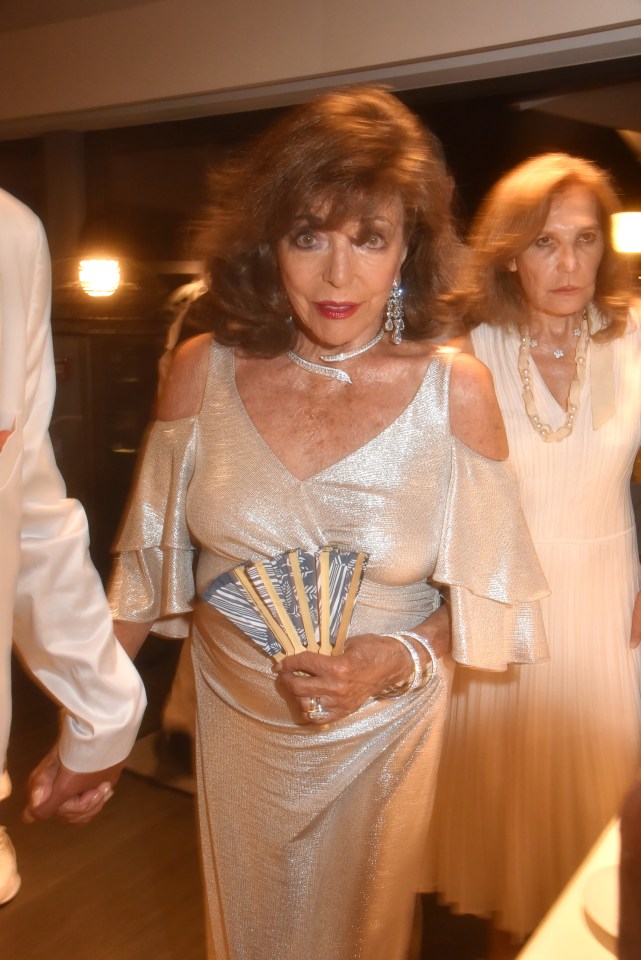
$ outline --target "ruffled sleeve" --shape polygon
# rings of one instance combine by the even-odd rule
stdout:
[[[509,462],[489,460],[453,438],[452,465],[445,516],[436,568],[433,577],[436,582],[449,585],[452,621],[452,655],[458,663],[485,670],[504,670],[509,663],[530,663],[549,659],[539,600],[550,592],[540,567],[521,507],[515,473]]]
[[[187,491],[194,469],[198,423],[196,416],[170,422],[156,421],[148,433],[134,489],[115,548],[116,557],[109,589],[110,605],[114,619],[144,623],[153,622],[153,631],[165,636],[183,637],[189,634],[189,615],[196,599],[193,571],[194,547],[190,539],[186,520],[185,505]]]

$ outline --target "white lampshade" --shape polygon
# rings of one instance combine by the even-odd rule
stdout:
[[[620,253],[631,254],[641,253],[641,212],[620,212],[613,215],[611,219],[612,243],[615,250]]]
[[[81,287],[90,297],[107,297],[113,295],[120,285],[121,280],[120,265],[118,259],[81,259],[79,265],[79,272],[78,277]]]

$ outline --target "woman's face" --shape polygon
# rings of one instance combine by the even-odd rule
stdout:
[[[523,253],[510,262],[509,269],[516,271],[531,312],[549,317],[566,317],[581,312],[593,297],[597,272],[603,255],[604,243],[597,202],[593,193],[586,188],[577,185],[569,187],[553,199],[547,219],[539,236]]]
[[[277,244],[277,256],[282,281],[300,330],[308,340],[326,349],[367,342],[381,327],[386,304],[394,279],[398,277],[406,249],[403,230],[403,210],[400,200],[394,199],[380,204],[366,221],[347,221],[337,229],[329,230],[314,224],[322,221],[323,208],[300,215],[291,231]]]

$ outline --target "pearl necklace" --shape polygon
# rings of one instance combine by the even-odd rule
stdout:
[[[324,366],[318,363],[305,359],[293,351],[288,351],[288,358],[299,366],[309,372],[334,379],[352,385],[352,380],[348,374],[342,370]],[[335,354],[321,355],[320,359],[325,363],[334,363],[351,359],[362,354],[377,345],[384,336],[385,328],[383,327],[371,341],[351,351]]]
[[[550,425],[542,422],[538,412],[531,387],[530,366],[529,362],[530,348],[534,342],[526,331],[521,332],[518,356],[518,369],[523,386],[522,393],[526,412],[533,427],[545,442],[557,442],[569,436],[572,432],[577,411],[579,407],[581,390],[585,381],[587,352],[590,338],[587,313],[582,316],[575,357],[575,374],[570,385],[567,404],[567,409],[564,424],[554,432]]]

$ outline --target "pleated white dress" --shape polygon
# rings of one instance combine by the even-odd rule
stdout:
[[[512,462],[516,466],[523,507],[543,570],[553,593],[542,602],[551,661],[533,666],[512,666],[502,675],[457,669],[452,703],[423,878],[425,890],[435,889],[459,912],[494,917],[498,926],[521,938],[535,927],[611,817],[616,814],[640,764],[641,726],[640,652],[629,650],[630,615],[639,584],[639,559],[629,489],[631,466],[641,442],[641,329],[633,318],[628,333],[605,348],[592,346],[573,434],[559,442],[545,443],[533,429],[524,408],[517,364],[518,336],[484,324],[472,333],[475,354],[490,368],[507,429]],[[608,365],[613,376],[614,414],[596,430],[593,426],[591,379],[598,361],[600,394],[607,391]],[[531,360],[533,391],[540,416],[556,430],[565,417]]]
[[[468,449],[449,433],[448,395],[452,353],[437,351],[412,402],[390,426],[350,455],[304,481],[293,476],[267,446],[249,418],[236,389],[232,350],[213,344],[204,401],[199,416],[152,426],[134,497],[121,537],[111,599],[117,618],[156,623],[161,634],[187,629],[181,614],[193,610],[193,649],[196,679],[198,800],[211,947],[209,957],[221,960],[405,960],[440,748],[450,686],[451,665],[439,662],[434,679],[424,689],[400,698],[373,700],[348,717],[323,729],[300,725],[299,713],[276,684],[270,659],[219,612],[199,598],[215,577],[244,561],[262,559],[299,546],[312,550],[328,542],[367,552],[369,560],[352,621],[352,634],[413,628],[433,610],[439,593],[426,579],[451,583],[455,654],[465,662],[500,670],[508,660],[530,661],[547,654],[538,602],[547,589],[526,530],[513,474],[505,463],[490,461]]]

